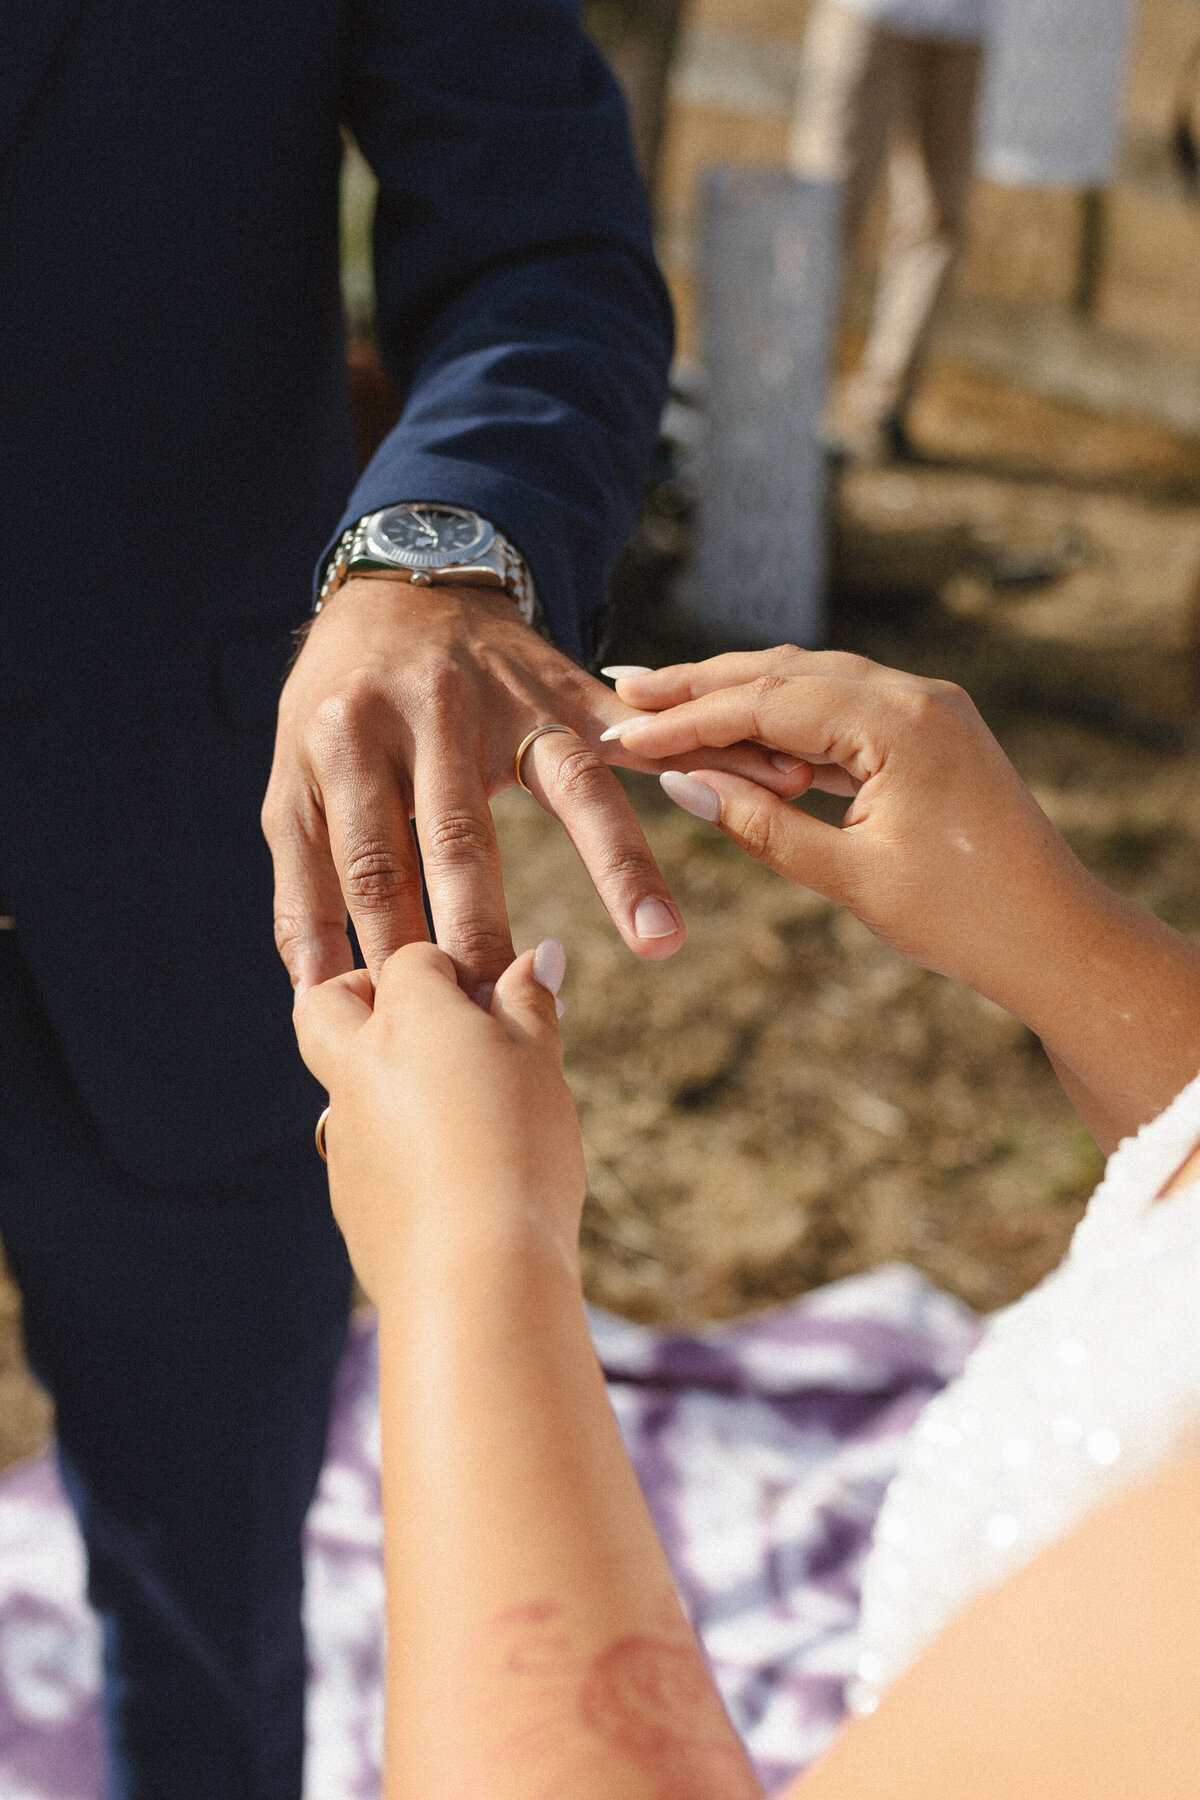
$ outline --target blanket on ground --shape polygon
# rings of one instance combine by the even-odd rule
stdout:
[[[979,1336],[979,1320],[908,1267],[892,1265],[827,1286],[775,1311],[696,1333],[668,1332],[592,1312],[593,1334],[617,1416],[685,1601],[705,1645],[724,1698],[770,1792],[824,1747],[843,1710],[843,1686],[853,1669],[860,1566],[901,1439],[928,1398],[956,1374]],[[12,1469],[0,1482],[0,1794],[7,1800],[98,1800],[102,1792],[99,1631],[84,1598],[85,1558],[51,1453]],[[375,1333],[369,1318],[355,1321],[336,1390],[326,1463],[308,1522],[306,1617],[310,1653],[307,1800],[377,1800],[382,1736],[382,1575]]]

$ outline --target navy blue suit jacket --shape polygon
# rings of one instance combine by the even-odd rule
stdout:
[[[316,559],[342,522],[402,497],[466,503],[487,515],[525,551],[560,645],[578,655],[602,606],[606,579],[633,521],[663,389],[671,329],[619,93],[567,0],[8,0],[0,12],[0,890],[80,1090],[119,1164],[146,1183],[186,1180],[308,1130],[320,1098],[295,1058],[286,979],[270,941],[270,862],[257,827],[288,634],[307,614]],[[355,483],[336,255],[341,126],[351,128],[381,181],[375,245],[381,348],[405,403],[400,422]]]

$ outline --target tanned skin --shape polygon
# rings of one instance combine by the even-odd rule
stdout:
[[[453,960],[428,944],[407,945],[384,962],[375,990],[365,972],[340,976],[304,994],[295,1014],[302,1051],[332,1100],[327,1134],[332,1200],[361,1280],[379,1307],[388,1621],[387,1800],[760,1800],[762,1794],[685,1618],[605,1394],[582,1303],[576,1242],[586,1181],[577,1117],[563,1077],[554,999],[562,958],[553,940],[502,973],[486,1013],[462,992]],[[975,986],[1039,1031],[1090,1125],[1107,1146],[1155,1114],[1200,1067],[1200,952],[1093,881],[1052,830],[960,690],[887,671],[856,658],[783,650],[635,677],[619,684],[623,702],[655,717],[627,730],[629,752],[646,761],[702,759],[706,746],[760,744],[851,802],[842,828],[821,824],[736,774],[704,772],[726,834],[782,874],[842,902],[903,954]],[[1187,1445],[1151,1483],[1098,1512],[951,1624],[869,1718],[849,1724],[822,1762],[788,1791],[795,1800],[1194,1800],[1200,1785],[1200,1455]],[[1199,1152],[1170,1186],[1200,1175]]]

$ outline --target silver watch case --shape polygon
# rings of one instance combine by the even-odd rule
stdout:
[[[470,509],[439,503],[407,502],[378,510],[344,531],[327,565],[313,612],[319,614],[331,596],[354,574],[369,576],[404,572],[414,585],[471,584],[501,587],[512,597],[525,624],[545,635],[546,628],[530,571],[516,548],[489,523]],[[421,511],[424,507],[471,521],[476,534],[466,547],[470,560],[463,560],[463,548],[446,551],[403,550],[383,534],[382,522],[394,513]]]
[[[351,564],[373,563],[379,566],[408,570],[418,579],[424,573],[432,580],[474,579],[504,585],[506,576],[505,560],[496,543],[497,533],[491,524],[469,509],[443,504],[428,509],[443,515],[448,514],[473,526],[474,538],[465,547],[452,550],[430,549],[402,549],[385,535],[385,523],[399,514],[412,515],[426,510],[419,504],[401,503],[369,515],[363,520]]]

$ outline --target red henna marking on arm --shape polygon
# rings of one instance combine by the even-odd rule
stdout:
[[[632,1635],[616,1640],[593,1659],[579,1695],[579,1718],[608,1748],[640,1764],[656,1781],[659,1800],[762,1800],[762,1794],[695,1641],[670,1640],[646,1635]]]
[[[570,1650],[568,1633],[561,1626],[563,1608],[554,1601],[544,1600],[514,1606],[503,1610],[490,1622],[487,1634],[489,1639],[499,1640],[504,1653],[504,1666],[513,1674],[535,1674],[559,1671]]]

